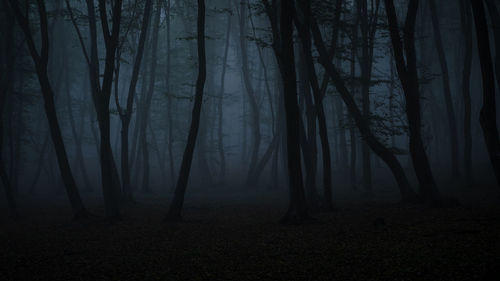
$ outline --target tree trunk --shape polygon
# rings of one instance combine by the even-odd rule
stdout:
[[[249,170],[248,175],[252,175],[257,163],[261,139],[260,128],[259,107],[257,103],[256,93],[254,91],[251,81],[249,65],[248,61],[247,44],[246,38],[247,34],[247,0],[241,1],[239,22],[241,57],[243,80],[250,107],[252,138],[252,145]]]
[[[422,200],[429,203],[437,203],[440,199],[440,195],[434,180],[427,155],[423,144],[421,133],[421,114],[419,84],[417,70],[414,37],[416,15],[418,8],[418,0],[410,0],[408,7],[408,11],[404,31],[404,48],[400,38],[397,17],[393,1],[391,0],[385,0],[386,11],[389,23],[389,27],[396,65],[400,80],[404,91],[406,103],[406,111],[410,134],[409,148],[412,157],[412,161],[419,184],[419,192]],[[406,63],[405,57],[404,53],[406,53]]]
[[[356,144],[358,140],[356,136],[355,121],[351,116],[349,117],[350,123],[350,128],[349,132],[350,136],[350,183],[353,190],[357,189],[356,167],[357,153],[356,155],[357,149]],[[350,66],[350,77],[354,78],[356,74],[356,61],[355,63],[358,42],[357,44],[358,37],[357,32],[357,28],[353,35],[351,42],[350,59],[351,59]],[[350,91],[353,99],[355,99],[356,91],[356,87],[355,83],[351,83]],[[356,24],[359,20],[359,16],[355,20]]]
[[[170,172],[172,187],[173,188],[175,184],[175,172],[173,150],[173,143],[174,139],[173,130],[172,104],[172,99],[170,90],[171,86],[170,76],[171,66],[171,21],[170,17],[171,9],[171,0],[167,0],[166,9],[167,33],[167,67],[166,71],[167,91],[168,95],[167,100],[167,104],[168,132],[168,143],[167,147],[170,167]]]
[[[492,0],[485,0],[487,10],[490,16],[493,32],[492,31],[494,41],[495,49],[495,56],[494,60],[495,72],[496,80],[499,91],[500,89],[500,14],[498,10],[497,5],[498,1]]]
[[[500,186],[500,143],[496,121],[495,83],[492,59],[491,56],[488,29],[483,2],[482,0],[471,0],[472,8],[476,30],[477,42],[481,68],[483,87],[483,102],[480,114],[480,122],[482,129],[489,156],[498,185]]]
[[[371,81],[371,77],[373,57],[369,55],[374,53],[372,48],[370,53],[371,42],[369,35],[371,27],[369,25],[369,20],[371,21],[368,12],[368,4],[367,0],[358,0],[356,4],[360,23],[361,37],[361,57],[359,61],[361,70],[361,87],[362,109],[362,113],[369,126],[371,127],[370,98],[369,93]],[[363,142],[361,147],[362,153],[363,189],[364,187],[366,193],[370,196],[372,195],[372,173],[370,151],[366,142]]]
[[[47,149],[49,137],[49,134],[47,133],[44,138],[44,139],[41,150],[39,152],[37,164],[37,168],[36,168],[32,183],[29,189],[28,194],[34,194],[36,185],[37,184],[43,167],[44,161],[44,157]]]
[[[460,0],[461,20],[461,29],[464,37],[465,47],[464,63],[462,75],[462,91],[464,106],[464,166],[465,184],[470,187],[474,183],[472,167],[472,143],[471,120],[471,102],[470,83],[472,63],[472,17],[470,4],[468,0]]]
[[[302,121],[302,117],[300,117],[301,124],[301,146],[303,153],[306,174],[305,181],[305,187],[308,201],[310,206],[318,205],[319,201],[319,196],[316,189],[317,161],[317,141],[316,134],[317,136],[316,125],[316,108],[313,103],[310,84],[310,78],[308,72],[308,68],[303,50],[304,46],[300,46],[297,53],[298,57],[298,66],[297,71],[299,82],[299,94],[302,98],[303,103],[305,104],[307,131],[305,129]]]
[[[458,134],[454,109],[453,106],[448,67],[444,49],[441,37],[441,33],[435,0],[429,0],[431,19],[433,27],[434,39],[438,55],[442,75],[443,91],[448,119],[449,132],[451,161],[452,169],[451,178],[453,181],[458,180],[459,174],[459,159]]]
[[[99,144],[101,171],[101,178],[106,214],[110,219],[120,218],[120,207],[121,191],[119,177],[113,156],[110,137],[110,117],[109,106],[114,75],[115,69],[115,59],[119,38],[122,7],[122,0],[117,0],[112,3],[112,26],[110,31],[108,18],[107,3],[105,0],[98,0],[99,8],[100,18],[106,51],[104,72],[101,80],[101,75],[99,69],[99,60],[98,56],[96,19],[94,1],[92,0],[86,0],[87,6],[88,18],[90,37],[90,56],[88,61],[90,72],[90,81],[92,88],[92,96],[97,115],[100,134]],[[86,55],[85,47],[81,45]]]
[[[232,14],[228,13],[226,36],[224,51],[222,66],[221,76],[220,81],[220,90],[218,100],[218,146],[220,161],[220,173],[219,175],[222,183],[226,182],[225,181],[226,163],[225,157],[223,137],[223,105],[225,85],[225,79],[227,64],[229,48],[230,37],[231,23],[231,15]],[[231,0],[228,0],[228,8],[231,9]]]
[[[269,144],[263,155],[257,163],[253,172],[253,173],[247,175],[246,183],[249,185],[254,185],[258,183],[261,174],[270,157],[274,150],[278,148],[279,140],[280,136],[276,136],[281,132],[276,132],[276,121],[272,97],[268,77],[267,64],[264,58],[263,52],[262,48],[256,40],[255,43],[258,53],[259,60],[261,64],[262,75],[264,76],[264,81],[265,91],[267,95],[269,106],[271,118],[271,129],[273,138]],[[250,13],[249,17],[252,28],[252,34],[255,38],[257,37],[256,28],[254,24],[253,17],[251,13]],[[248,2],[248,10],[251,11],[251,7]],[[282,96],[278,96],[278,100],[281,100]]]
[[[2,2],[2,6],[4,9],[5,17],[2,17],[1,23],[2,25],[1,29],[5,36],[3,44],[5,44],[4,51],[1,58],[4,63],[5,61],[5,68],[1,68],[0,79],[0,176],[6,197],[9,211],[11,216],[16,217],[18,216],[17,204],[14,196],[13,195],[12,188],[2,159],[3,141],[3,134],[4,130],[3,125],[3,114],[6,102],[5,101],[7,96],[11,91],[13,81],[13,69],[15,61],[15,56],[13,55],[14,33],[14,19],[12,15],[8,10],[7,2]]]
[[[288,210],[283,220],[284,222],[299,223],[309,218],[303,185],[303,181],[300,152],[300,113],[297,101],[297,91],[295,65],[293,37],[293,17],[294,5],[292,1],[281,1],[278,8],[274,0],[270,5],[267,0],[263,0],[267,14],[271,23],[273,38],[273,47],[280,71],[283,84],[283,91],[286,122],[286,147],[289,193],[289,203]]]
[[[401,164],[392,152],[388,149],[374,136],[369,127],[361,112],[357,106],[352,95],[349,92],[339,74],[331,62],[330,56],[327,52],[318,26],[314,18],[311,18],[312,28],[312,32],[317,49],[320,55],[319,60],[334,83],[336,88],[343,100],[349,112],[353,118],[364,140],[374,152],[376,154],[389,166],[398,185],[402,200],[405,201],[410,201],[414,200],[414,194],[410,187],[408,179]],[[305,7],[301,9],[303,10],[307,8],[310,15],[310,7]]]
[[[175,190],[174,197],[170,206],[165,220],[170,221],[176,221],[181,219],[181,213],[190,171],[197,136],[199,128],[202,103],[203,100],[204,86],[206,78],[206,67],[205,44],[205,4],[204,0],[198,0],[197,33],[198,57],[199,64],[198,67],[198,76],[196,84],[196,91],[192,115],[192,119],[187,142],[182,161],[178,179]]]
[[[149,152],[149,147],[147,141],[147,130],[149,119],[151,102],[154,90],[157,62],[158,36],[161,11],[161,1],[157,1],[156,8],[153,20],[153,26],[151,40],[152,50],[148,86],[142,110],[143,116],[141,119],[140,134],[139,136],[143,155],[143,173],[141,190],[144,192],[151,192],[151,188],[149,182],[150,173]]]
[[[118,97],[116,97],[116,103],[119,113],[121,121],[121,165],[122,187],[124,200],[129,202],[133,201],[133,197],[131,187],[129,157],[129,127],[133,108],[133,104],[136,92],[136,88],[144,52],[145,43],[150,21],[152,0],[147,0],[145,5],[138,45],[129,86],[126,107],[123,111],[120,106],[118,101]]]
[[[48,119],[49,127],[57,158],[61,175],[65,186],[68,197],[72,207],[75,219],[86,217],[86,211],[78,191],[69,163],[56,112],[54,100],[54,94],[48,78],[47,69],[49,40],[47,26],[47,16],[44,3],[40,0],[37,1],[38,12],[40,17],[40,29],[42,37],[41,52],[37,51],[33,37],[31,33],[29,19],[24,16],[19,7],[16,1],[10,0],[9,2],[15,16],[25,35],[29,50],[35,66],[44,102],[45,113]]]
[[[302,24],[296,16],[295,24],[297,27],[302,44],[302,50],[306,66],[306,70],[312,90],[312,94],[314,99],[314,110],[318,118],[319,132],[322,150],[323,177],[324,199],[324,208],[328,210],[333,210],[332,194],[331,171],[332,173],[331,162],[330,147],[329,145],[326,118],[323,105],[323,100],[312,56],[310,29],[310,15],[304,10],[305,14]],[[315,137],[313,142],[316,142]]]

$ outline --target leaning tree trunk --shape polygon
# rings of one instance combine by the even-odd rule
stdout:
[[[419,85],[417,70],[414,36],[416,16],[418,8],[418,0],[410,0],[408,7],[408,11],[404,31],[404,49],[400,37],[396,11],[392,0],[385,0],[386,11],[389,24],[389,28],[397,69],[405,95],[406,105],[406,111],[408,122],[410,135],[409,147],[414,168],[419,184],[419,191],[422,200],[431,203],[437,203],[440,199],[440,195],[433,176],[425,149],[421,134],[421,111]],[[406,52],[406,60],[404,54]]]
[[[173,200],[170,206],[165,220],[170,221],[180,220],[182,208],[192,162],[195,145],[200,123],[200,119],[204,88],[206,77],[205,35],[205,4],[204,0],[198,0],[197,34],[198,56],[199,65],[198,66],[198,76],[196,84],[196,91],[193,109],[192,112],[192,118],[188,138],[183,157],[177,182]]]
[[[49,41],[47,23],[47,15],[44,2],[40,0],[37,1],[38,12],[40,19],[40,29],[42,37],[41,52],[38,52],[31,32],[29,19],[24,16],[19,7],[17,2],[13,0],[9,0],[10,5],[19,24],[25,36],[29,51],[34,62],[44,102],[44,106],[49,125],[51,137],[53,142],[61,174],[69,200],[71,204],[75,218],[76,219],[82,218],[86,216],[86,211],[82,201],[70,167],[57,116],[54,99],[54,94],[48,76],[47,70]]]
[[[483,87],[483,102],[480,114],[480,122],[482,129],[490,160],[499,186],[500,186],[500,143],[496,121],[495,85],[493,65],[490,50],[489,36],[483,2],[482,0],[471,0],[472,8],[476,30],[477,41],[482,75]]]
[[[349,91],[340,75],[331,62],[331,58],[327,51],[318,26],[314,18],[311,17],[311,25],[312,33],[316,47],[319,53],[319,61],[334,83],[336,88],[344,102],[349,112],[353,118],[362,136],[374,153],[384,161],[390,169],[397,183],[403,201],[410,201],[414,200],[414,193],[411,188],[407,177],[401,164],[392,152],[381,143],[371,131],[361,112],[355,102],[353,97]],[[307,0],[304,0],[299,3],[303,3],[302,10],[311,15],[309,4]]]

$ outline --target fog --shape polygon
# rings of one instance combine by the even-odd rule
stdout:
[[[81,221],[96,216],[112,221],[125,221],[134,214],[159,214],[158,224],[197,217],[197,210],[248,206],[257,211],[271,207],[274,221],[302,224],[332,212],[372,204],[408,204],[423,209],[497,206],[499,196],[500,168],[497,106],[500,83],[500,34],[497,2],[490,0],[470,1],[400,0],[339,0],[317,1],[204,0],[26,1],[5,0],[0,8],[0,91],[0,160],[3,191],[0,196],[0,210],[5,218],[35,218],[37,211],[60,207],[65,220]]]

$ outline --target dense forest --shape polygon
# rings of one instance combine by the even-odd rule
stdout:
[[[0,266],[4,280],[140,280],[159,279],[188,280],[499,280],[500,252],[500,140],[497,126],[500,86],[500,1],[490,0],[75,0],[0,0],[0,169],[2,192],[0,196]]]

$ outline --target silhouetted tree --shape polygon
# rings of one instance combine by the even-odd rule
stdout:
[[[464,167],[465,183],[469,186],[473,184],[472,165],[472,143],[471,120],[471,101],[470,84],[472,64],[472,16],[470,4],[468,0],[460,0],[460,7],[461,29],[464,39],[465,46],[463,67],[462,74],[462,93],[464,105],[464,115],[463,119],[464,133]]]
[[[441,32],[435,0],[429,0],[429,4],[435,44],[441,69],[443,88],[443,93],[446,107],[449,131],[450,148],[451,164],[452,168],[451,179],[456,181],[460,173],[459,172],[459,159],[458,134],[454,108],[452,98],[447,60],[441,36]]]
[[[47,14],[44,1],[40,0],[37,1],[37,7],[40,23],[39,25],[41,37],[41,50],[38,52],[31,29],[29,15],[24,14],[16,1],[9,0],[10,7],[25,36],[29,51],[34,63],[42,94],[44,102],[44,106],[49,125],[51,137],[55,150],[60,171],[70,203],[72,207],[75,219],[85,218],[87,213],[82,201],[70,167],[56,111],[54,100],[54,93],[48,75],[47,69],[49,57],[49,42],[48,31]]]
[[[124,200],[131,201],[132,199],[132,193],[130,179],[129,154],[129,128],[133,107],[133,103],[136,93],[136,87],[141,66],[148,29],[150,21],[152,2],[152,0],[146,0],[138,43],[136,55],[134,61],[132,74],[130,81],[126,103],[126,107],[122,109],[119,103],[118,96],[116,96],[116,103],[121,121],[121,165],[122,187]]]
[[[402,166],[392,151],[383,145],[371,131],[369,126],[355,102],[353,97],[345,85],[345,83],[332,63],[331,56],[327,51],[321,35],[319,27],[314,18],[311,15],[311,29],[315,45],[319,55],[319,63],[323,66],[330,77],[342,99],[348,111],[353,118],[361,134],[363,139],[373,151],[378,156],[384,161],[391,170],[398,185],[402,200],[407,201],[414,201],[414,194],[411,188],[407,177]],[[311,14],[310,9],[309,1],[305,0],[299,1],[301,10],[306,14]]]
[[[495,88],[495,81],[493,65],[490,48],[488,29],[484,8],[483,0],[471,0],[472,9],[474,17],[478,49],[480,61],[483,86],[483,102],[480,113],[480,122],[483,132],[485,142],[487,147],[488,153],[495,175],[498,184],[500,187],[500,140],[498,134],[496,115]]]
[[[201,108],[203,100],[204,86],[206,78],[205,36],[205,0],[198,0],[197,33],[198,57],[198,77],[196,83],[196,91],[192,114],[191,124],[187,141],[182,160],[174,196],[165,219],[167,221],[175,221],[181,219],[181,213],[186,189],[189,177],[193,155],[200,123]]]
[[[310,85],[306,85],[312,87],[312,94],[314,98],[314,112],[316,113],[319,126],[319,132],[322,150],[323,172],[324,202],[324,207],[328,210],[332,210],[333,208],[332,198],[331,159],[326,120],[323,104],[323,97],[320,89],[316,72],[312,55],[312,51],[310,29],[310,15],[307,14],[302,17],[302,21],[297,17],[295,17],[295,22],[302,44],[301,44],[306,66],[306,71],[309,78]],[[307,13],[307,10],[303,10],[302,13]],[[316,122],[315,118],[313,121]]]
[[[417,70],[414,36],[416,16],[418,8],[418,0],[410,0],[408,6],[407,15],[403,32],[404,44],[401,41],[396,11],[392,0],[385,0],[386,13],[388,18],[389,28],[397,71],[403,88],[406,102],[406,112],[409,128],[409,137],[410,141],[409,145],[413,166],[419,182],[419,192],[422,200],[431,203],[435,203],[440,200],[440,195],[436,185],[422,139],[421,128],[421,108],[418,75]]]
[[[220,172],[221,182],[224,182],[225,178],[226,168],[226,163],[224,147],[223,136],[223,119],[224,121],[223,109],[224,93],[225,87],[227,63],[228,59],[229,48],[231,25],[231,20],[232,16],[230,12],[228,12],[227,20],[227,24],[225,36],[224,52],[223,56],[222,67],[220,82],[220,89],[218,99],[218,105],[217,109],[218,113],[218,146],[220,161]],[[231,0],[228,0],[229,10],[231,6]]]
[[[3,11],[1,14],[3,19],[0,21],[2,34],[2,48],[0,70],[0,176],[4,189],[10,214],[16,218],[18,215],[16,200],[12,191],[12,187],[2,158],[3,144],[4,136],[3,138],[4,129],[3,114],[6,104],[6,98],[12,89],[12,82],[14,73],[13,68],[16,56],[14,54],[14,23],[14,18],[8,9],[7,2],[3,0],[2,5]]]
[[[300,113],[297,100],[297,92],[294,49],[293,38],[293,17],[294,5],[293,1],[280,1],[279,6],[275,1],[271,4],[266,0],[262,0],[271,24],[273,39],[273,48],[281,74],[283,85],[284,99],[286,122],[286,138],[287,160],[288,179],[289,189],[289,203],[288,210],[283,220],[286,222],[300,222],[308,219],[309,217],[304,191],[300,152]]]
[[[149,151],[147,141],[147,127],[150,126],[149,121],[151,103],[153,95],[156,75],[158,42],[158,35],[160,22],[161,8],[161,1],[158,0],[156,4],[156,8],[153,20],[151,39],[151,57],[147,89],[143,98],[143,102],[141,111],[143,116],[142,115],[140,126],[140,146],[142,147],[143,159],[142,165],[143,165],[142,191],[147,192],[151,191],[149,183],[150,172]]]
[[[256,93],[252,84],[251,79],[248,59],[247,42],[247,22],[248,18],[247,11],[247,5],[246,0],[242,0],[240,3],[239,26],[240,35],[239,37],[241,52],[242,73],[244,85],[250,107],[252,139],[252,146],[250,154],[250,163],[248,175],[249,180],[253,173],[258,160],[258,156],[261,140],[259,107],[257,101]]]

